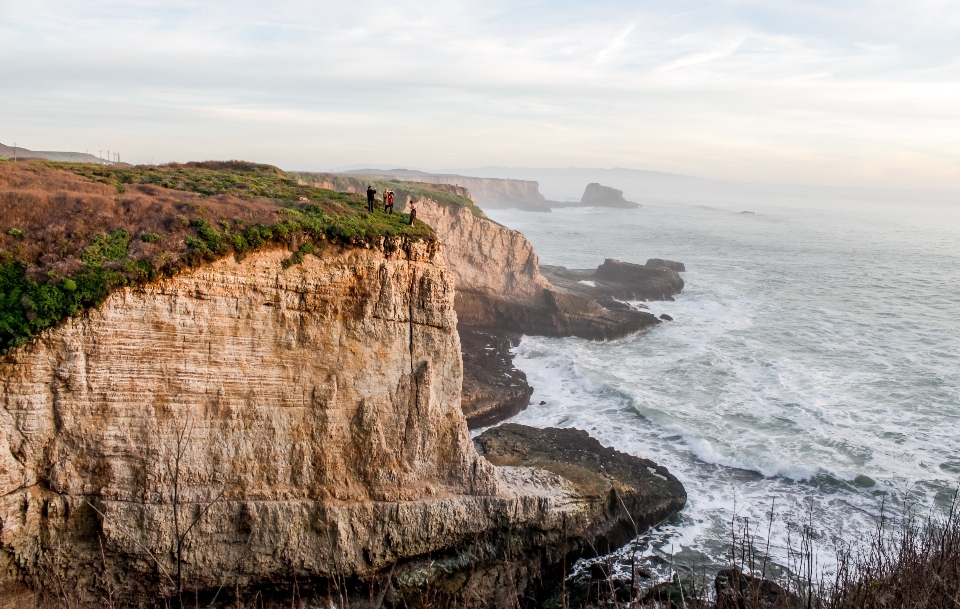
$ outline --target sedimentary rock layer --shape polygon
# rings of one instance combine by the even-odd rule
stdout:
[[[200,507],[217,500],[203,520],[204,531],[220,530],[231,540],[222,547],[205,540],[203,553],[227,563],[238,559],[236,514],[246,514],[244,527],[302,541],[302,536],[279,535],[277,527],[315,529],[319,502],[414,500],[446,495],[493,495],[497,488],[494,470],[474,453],[459,407],[461,363],[453,309],[453,283],[427,243],[408,243],[390,253],[361,249],[326,251],[284,271],[280,264],[289,252],[259,253],[240,263],[230,258],[159,284],[116,292],[98,309],[45,333],[29,345],[10,351],[0,366],[0,516],[3,520],[1,561],[7,573],[34,573],[44,539],[68,541],[73,526],[102,532],[108,550],[136,556],[138,543],[165,557],[174,533],[169,506],[175,495],[191,519]],[[359,548],[344,549],[343,569],[357,570],[368,566]],[[191,577],[224,572],[198,556],[191,558]],[[75,544],[65,543],[80,564],[85,559]],[[260,569],[260,575],[275,572],[275,565]]]
[[[605,306],[571,291],[557,289],[540,272],[539,260],[531,244],[522,234],[484,218],[478,218],[465,208],[453,205],[442,206],[424,200],[418,206],[418,215],[436,231],[443,245],[443,254],[455,277],[456,289],[456,310],[460,323],[468,326],[492,328],[503,331],[550,336],[574,336],[603,340],[621,337],[658,323],[652,315],[624,306]]]
[[[562,575],[564,539],[571,536],[594,542],[627,516],[605,517],[610,498],[546,470],[517,463],[497,469],[474,451],[460,407],[461,367],[451,278],[434,244],[396,240],[368,249],[330,246],[286,269],[287,251],[270,251],[219,261],[159,283],[115,292],[100,307],[44,332],[30,343],[7,352],[0,365],[0,599],[5,604],[20,593],[62,594],[75,607],[109,596],[120,605],[147,604],[181,590],[247,590],[333,583],[340,594],[350,582],[385,578],[389,604],[411,604],[428,581],[444,582],[443,594],[454,600],[481,593],[493,607],[515,606],[516,594],[536,596]],[[629,516],[639,521],[653,517],[628,501]],[[659,497],[664,489],[650,487],[644,496]]]

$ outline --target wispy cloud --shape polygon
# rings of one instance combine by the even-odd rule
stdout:
[[[621,30],[611,41],[606,47],[597,54],[596,63],[600,64],[609,62],[622,52],[626,44],[627,39],[636,28],[636,23],[632,23]]]
[[[655,69],[658,71],[663,72],[703,63],[730,56],[743,44],[744,40],[739,40],[728,44],[720,48],[704,52],[692,53],[676,59]]]
[[[757,0],[585,1],[358,0],[354,2],[280,0],[276,2],[157,0],[63,2],[35,0],[29,3],[5,3],[0,28],[6,51],[0,66],[0,141],[15,140],[38,149],[120,149],[131,160],[246,157],[301,168],[384,162],[423,167],[485,164],[631,166],[734,179],[960,188],[960,5],[939,0],[826,2],[807,0],[772,5]]]

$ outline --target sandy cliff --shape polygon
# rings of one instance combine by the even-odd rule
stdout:
[[[511,416],[526,407],[531,391],[522,372],[513,368],[508,350],[522,334],[579,337],[604,340],[618,338],[660,323],[652,314],[636,310],[606,294],[599,299],[592,293],[576,289],[559,289],[540,273],[539,260],[531,244],[522,234],[456,205],[439,205],[429,200],[418,202],[418,217],[434,229],[443,244],[443,254],[455,278],[457,311],[461,339],[473,352],[464,351],[464,379],[463,410],[471,427],[482,427]]]
[[[557,202],[547,200],[539,191],[539,183],[535,181],[507,179],[473,177],[454,174],[433,174],[421,171],[400,169],[388,170],[362,169],[349,172],[359,177],[368,176],[377,179],[386,179],[417,182],[438,185],[447,185],[468,190],[472,199],[485,208],[493,209],[516,208],[528,211],[549,212],[552,206],[556,206]]]
[[[100,307],[49,330],[0,359],[0,596],[5,602],[41,590],[63,590],[65,581],[74,607],[107,595],[129,604],[185,590],[249,589],[273,585],[288,591],[291,580],[306,586],[333,581],[339,594],[347,594],[347,582],[389,573],[383,593],[394,604],[422,591],[425,577],[446,581],[443,594],[463,600],[465,594],[488,593],[494,606],[512,605],[517,589],[531,594],[553,580],[565,546],[574,557],[611,529],[622,529],[631,519],[650,524],[683,506],[682,486],[638,479],[613,491],[597,485],[584,486],[531,467],[495,468],[473,449],[460,408],[461,369],[452,277],[430,242],[391,241],[369,248],[327,248],[284,271],[281,264],[290,252],[273,250],[250,255],[244,260],[224,259],[163,282],[114,292]],[[611,501],[610,491],[644,498],[644,503]],[[506,576],[515,588],[494,598]],[[508,287],[522,294],[530,287],[518,279]]]
[[[556,288],[540,273],[539,260],[531,244],[522,234],[487,219],[477,217],[465,208],[453,205],[440,206],[426,199],[418,204],[418,216],[435,230],[443,244],[443,254],[455,277],[456,289],[456,311],[461,325],[494,328],[503,331],[552,336],[576,336],[595,339],[608,339],[621,337],[659,322],[651,315],[625,306],[619,308],[605,307],[590,299]]]

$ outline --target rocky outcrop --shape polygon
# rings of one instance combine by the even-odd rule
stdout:
[[[596,183],[591,183],[586,186],[584,193],[581,198],[580,204],[584,206],[612,207],[617,208],[639,208],[639,204],[625,200],[623,196],[623,191]]]
[[[716,603],[717,609],[783,609],[798,608],[803,606],[800,597],[771,580],[761,578],[745,573],[738,567],[722,570],[717,573],[714,583]]]
[[[453,174],[433,174],[415,170],[399,169],[387,170],[362,169],[353,171],[347,175],[370,176],[382,179],[389,179],[451,186],[466,189],[478,204],[485,208],[494,209],[513,208],[538,212],[550,212],[552,206],[558,205],[557,202],[547,201],[539,191],[539,184],[535,181],[472,177]]]
[[[595,542],[619,519],[596,520],[609,500],[598,500],[570,479],[518,464],[497,469],[474,451],[460,407],[461,372],[452,280],[433,243],[389,240],[371,249],[328,247],[286,269],[287,251],[268,251],[216,262],[159,283],[114,292],[101,306],[42,333],[30,343],[7,352],[0,367],[0,601],[44,589],[76,607],[109,597],[119,605],[143,604],[187,590],[225,601],[218,591],[286,590],[366,596],[367,582],[381,581],[384,603],[416,605],[425,587],[453,599],[484,593],[492,606],[510,606],[515,593],[535,595],[560,577],[564,531]],[[628,504],[633,519],[644,520],[655,502]],[[661,491],[652,488],[643,495],[648,502]],[[513,592],[496,584],[510,580]]]
[[[424,200],[418,206],[418,216],[436,231],[443,245],[443,254],[454,275],[457,293],[455,306],[460,324],[465,326],[491,328],[503,331],[550,336],[574,336],[604,340],[621,337],[657,323],[653,315],[610,302],[601,304],[573,290],[559,289],[541,274],[539,260],[530,243],[522,234],[484,218],[478,218],[465,208],[453,205],[441,206]]]
[[[607,258],[597,269],[569,269],[558,266],[547,266],[541,267],[545,276],[555,285],[583,298],[595,300],[607,307],[623,306],[620,300],[661,300],[672,301],[674,296],[682,290],[684,284],[678,273],[665,266],[638,265]]]
[[[677,272],[685,272],[685,263],[655,258],[653,259],[648,259],[645,266],[655,268],[665,268]]]
[[[575,429],[537,428],[507,423],[486,431],[475,439],[479,452],[497,466],[531,467],[548,471],[566,480],[581,498],[592,499],[593,509],[600,510],[591,517],[589,528],[571,536],[569,550],[574,557],[608,554],[644,531],[680,510],[685,504],[686,494],[682,484],[665,468],[649,460],[626,454],[602,445],[584,431]]]
[[[469,428],[473,429],[491,425],[515,415],[527,407],[533,390],[528,383],[525,373],[513,366],[511,350],[519,344],[521,336],[517,334],[460,326],[459,331],[464,367],[464,375],[461,406]]]

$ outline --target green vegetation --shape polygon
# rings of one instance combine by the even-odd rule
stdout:
[[[99,268],[88,267],[65,279],[50,278],[46,281],[33,281],[27,277],[25,264],[19,261],[0,265],[0,354],[13,346],[24,344],[37,332],[59,322],[67,317],[79,314],[84,307],[103,302],[112,287],[125,283],[119,274]]]
[[[396,204],[398,209],[402,208],[407,196],[411,197],[416,200],[429,199],[442,206],[455,205],[468,208],[475,217],[486,218],[482,210],[470,199],[446,189],[444,185],[436,185],[417,182],[403,181],[394,179],[386,180],[379,177],[359,174],[355,177],[350,176],[301,172],[295,172],[291,174],[305,183],[324,181],[333,182],[337,187],[358,192],[364,191],[367,185],[371,185],[381,194],[388,189],[394,191],[397,195]]]
[[[181,164],[177,165],[121,167],[74,163],[43,163],[46,168],[75,174],[116,188],[116,206],[121,206],[123,196],[152,200],[166,192],[197,193],[166,206],[167,217],[152,217],[146,206],[140,218],[118,220],[114,228],[86,236],[75,230],[70,235],[85,242],[73,271],[61,276],[52,271],[44,272],[38,261],[50,257],[45,240],[33,235],[34,227],[9,228],[7,234],[25,244],[0,251],[0,354],[25,343],[40,331],[80,312],[86,307],[97,306],[116,288],[149,282],[231,254],[239,258],[248,253],[269,246],[296,247],[283,267],[301,263],[309,254],[318,255],[326,243],[372,243],[387,237],[434,240],[433,230],[421,222],[409,227],[407,214],[366,213],[364,196],[309,186],[273,166],[238,162]],[[225,215],[233,209],[263,220],[249,221]],[[131,235],[140,235],[134,248]],[[65,246],[58,256],[64,260]]]

